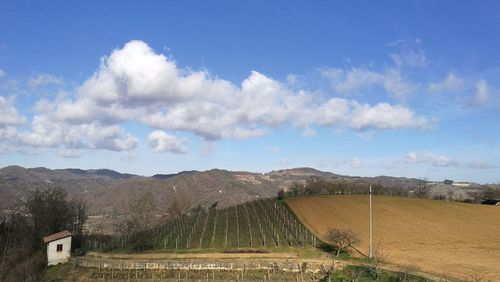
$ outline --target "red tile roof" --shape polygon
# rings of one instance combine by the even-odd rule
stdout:
[[[56,233],[43,237],[43,239],[44,243],[48,243],[52,241],[53,241],[67,237],[68,237],[72,235],[70,231],[65,230],[57,233]]]

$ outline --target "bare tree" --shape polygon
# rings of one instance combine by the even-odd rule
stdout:
[[[411,274],[417,271],[417,267],[416,267],[412,265],[398,265],[399,270],[398,273],[398,281],[408,281]]]
[[[486,185],[481,187],[481,197],[484,199],[491,199],[500,198],[500,189],[496,188],[496,189],[488,185]]]
[[[347,277],[349,281],[359,281],[360,279],[363,275],[364,270],[365,269],[354,266],[347,266],[344,268],[344,272]]]
[[[478,189],[469,191],[466,193],[468,197],[469,197],[472,202],[476,203],[480,203],[482,198],[482,191]]]
[[[84,199],[80,198],[78,199],[73,199],[70,204],[73,209],[73,233],[75,240],[73,241],[74,247],[78,248],[81,247],[81,244],[83,236],[83,227],[88,218],[88,204]]]
[[[382,246],[380,242],[376,245],[376,246],[373,251],[373,256],[368,262],[366,266],[374,271],[376,277],[376,281],[379,281],[381,275],[383,271],[382,267],[384,263],[387,259],[389,254],[388,253]]]
[[[453,190],[450,190],[446,192],[447,194],[447,200],[449,201],[453,201],[455,199],[454,194],[455,194]]]
[[[423,178],[425,179],[420,180],[416,186],[413,190],[414,194],[417,198],[428,198],[430,195],[431,191],[431,187],[427,178]]]
[[[326,239],[335,247],[336,251],[336,256],[338,257],[341,251],[347,251],[351,247],[360,242],[359,236],[351,230],[347,230],[336,228],[330,228],[326,234]]]
[[[138,229],[135,231],[140,231],[144,230],[149,229],[153,226],[154,220],[154,213],[156,205],[155,204],[155,199],[153,194],[149,192],[145,192],[136,199],[130,202],[130,222],[133,226],[133,227]]]
[[[183,214],[191,207],[192,203],[191,198],[184,192],[179,191],[178,193],[176,190],[174,194],[173,192],[173,197],[169,207],[168,209],[168,213],[170,218],[174,218],[178,217]]]
[[[119,233],[124,236],[130,236],[135,233],[149,229],[153,226],[154,220],[155,203],[155,199],[153,194],[149,192],[144,192],[132,198],[129,202],[126,208],[122,211],[115,211],[115,216],[117,217],[117,221],[114,227],[115,231]]]

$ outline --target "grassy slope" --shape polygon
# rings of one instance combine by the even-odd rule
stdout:
[[[470,279],[473,275],[500,281],[500,207],[492,206],[485,206],[429,200],[378,196],[374,196],[374,241],[386,254],[388,261],[402,265],[414,265],[425,271],[443,274],[463,279]],[[358,247],[362,250],[367,250],[368,226],[368,196],[315,196],[286,199],[288,204],[305,225],[311,228],[319,237],[323,237],[328,227],[350,228],[359,234],[362,240]]]

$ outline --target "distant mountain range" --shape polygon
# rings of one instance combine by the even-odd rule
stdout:
[[[241,171],[231,171],[215,169],[204,171],[185,171],[175,174],[158,174],[151,177],[120,173],[109,169],[84,170],[78,169],[69,169],[25,168],[18,166],[9,166],[0,169],[0,209],[10,209],[16,206],[19,200],[23,199],[30,189],[60,187],[66,190],[71,197],[81,197],[87,200],[90,206],[90,213],[96,215],[124,212],[130,202],[139,197],[141,193],[148,192],[154,195],[158,214],[164,214],[175,200],[182,200],[190,206],[203,205],[207,206],[217,202],[219,207],[225,207],[262,197],[272,197],[281,189],[289,187],[293,182],[304,182],[311,177],[320,177],[326,180],[341,179],[354,182],[376,183],[386,186],[409,188],[415,185],[419,179],[383,176],[373,177],[359,177],[345,176],[317,170],[312,168],[297,168],[273,171],[264,174]]]

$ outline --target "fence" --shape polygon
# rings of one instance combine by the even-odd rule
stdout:
[[[185,260],[133,260],[101,259],[73,257],[69,260],[72,264],[83,267],[103,269],[132,270],[213,270],[236,271],[259,270],[268,270],[290,272],[307,272],[316,273],[332,266],[336,269],[344,267],[338,262],[322,262],[311,262],[271,261],[257,260],[253,261],[249,260],[244,261],[226,260],[203,260],[199,259]]]

